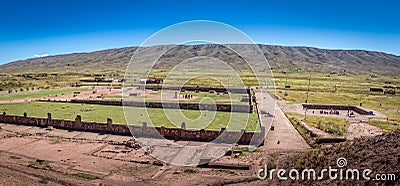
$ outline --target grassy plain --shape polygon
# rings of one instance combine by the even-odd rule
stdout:
[[[379,127],[384,130],[389,131],[395,130],[400,128],[400,122],[396,121],[392,121],[376,120],[370,120],[368,123],[368,124],[373,125]]]
[[[304,120],[302,121],[306,122],[309,125],[319,129],[335,136],[345,136],[347,132],[347,128],[346,125],[347,121],[346,120],[342,118],[338,118],[321,116],[309,116]]]
[[[80,81],[78,80],[84,76],[76,73],[72,74],[50,73],[45,77],[37,77],[33,78],[29,77],[24,77],[19,74],[6,74],[0,75],[0,90],[4,91],[10,89],[29,88],[33,87],[46,89],[47,88],[58,88],[63,87],[70,86],[71,83],[75,83]]]
[[[296,71],[288,69],[273,70],[273,77],[268,73],[257,73],[258,78],[265,82],[274,82],[277,88],[276,93],[290,103],[304,103],[306,99],[306,93],[309,87],[309,94],[308,103],[323,103],[359,105],[382,113],[387,116],[389,121],[400,122],[400,112],[394,112],[400,109],[400,97],[398,94],[394,95],[385,95],[382,93],[374,93],[369,91],[370,88],[396,87],[400,87],[400,77],[396,76],[385,76],[371,77],[368,75],[361,75],[341,73],[320,73],[314,72]],[[1,85],[2,89],[12,86],[22,87],[25,86],[57,87],[69,85],[69,83],[78,82],[80,78],[88,78],[78,74],[70,75],[66,75],[60,74],[60,76],[48,76],[37,80],[9,75],[0,77],[3,82]],[[224,72],[216,73],[210,72],[206,69],[196,71],[175,76],[176,83],[181,83],[183,77],[194,75],[198,77],[190,80],[184,83],[185,85],[222,86],[221,82],[205,77],[212,74],[215,77],[220,77],[231,84],[224,84],[224,86],[236,84],[234,83],[231,76]],[[123,114],[120,108],[113,111],[107,109],[100,112],[83,112],[83,118],[88,120],[99,121],[104,121],[107,115],[112,115],[115,123],[124,123]],[[0,100],[33,97],[43,97],[52,94],[62,94],[63,89],[59,90],[44,90],[40,93],[27,95],[29,93],[19,93],[7,95],[0,95]],[[257,85],[257,80],[252,72],[244,71],[240,71],[239,74],[246,87]],[[211,98],[217,102],[224,102],[229,99],[228,95],[206,95],[189,93],[198,98],[191,100],[184,100],[188,102],[197,102],[206,96]],[[82,107],[95,107],[99,110],[103,110],[94,106],[86,105],[88,106],[72,106],[77,107],[75,111],[70,111],[60,115],[59,118],[73,119]],[[164,78],[168,75],[166,71],[161,69],[152,72],[152,76]],[[195,118],[201,113],[198,111],[181,111],[189,118]],[[218,113],[218,117],[214,120],[215,125],[209,127],[214,128],[217,124],[217,120],[224,121],[226,113]],[[151,115],[152,120],[157,120],[159,113],[154,112],[158,114]],[[377,122],[370,124],[386,126],[387,123]],[[234,100],[239,100],[241,95],[233,95]],[[40,112],[32,108],[29,115],[35,112]],[[22,114],[23,108],[18,110],[18,114]],[[290,85],[290,88],[284,89],[285,85]],[[167,122],[163,122],[167,126],[172,126]],[[48,108],[54,112],[56,108]],[[112,98],[121,98],[119,95]],[[33,106],[24,105],[28,108]],[[386,120],[385,117],[380,120]]]
[[[90,89],[84,88],[64,88],[62,89],[45,89],[26,91],[15,92],[7,94],[0,94],[0,100],[13,100],[17,99],[34,98],[43,98],[43,97],[59,95],[66,94],[72,94],[73,92],[80,91],[86,91]]]
[[[201,92],[197,93],[193,92],[180,92],[179,94],[180,98],[179,102],[190,103],[198,103],[202,102],[202,100],[207,102],[208,101],[203,99],[206,98],[212,99],[213,102],[217,103],[226,104],[230,103],[235,104],[250,104],[247,102],[241,102],[242,96],[242,94],[233,93],[229,94],[213,93]],[[146,94],[143,98],[149,98],[154,95],[158,95],[158,96],[163,92],[161,91],[153,91],[149,92],[146,92]],[[146,99],[146,101],[161,101],[166,102],[171,101],[165,98],[164,99],[164,100],[152,98],[150,99]],[[185,99],[181,97],[184,95],[189,95],[194,96],[190,99]],[[175,91],[167,91],[162,93],[164,94],[162,95],[168,94],[173,95]],[[118,98],[122,98],[121,95],[120,97],[116,97]]]
[[[370,92],[370,88],[376,88],[391,87],[400,87],[400,79],[397,77],[391,77],[379,76],[375,78],[365,75],[348,75],[328,74],[316,73],[292,72],[288,74],[283,74],[279,73],[275,75],[275,80],[277,84],[277,94],[286,100],[290,103],[304,103],[307,98],[307,92],[310,74],[311,74],[309,95],[308,99],[308,103],[342,104],[360,105],[360,102],[364,108],[365,107],[383,113],[391,120],[400,121],[400,112],[392,112],[389,110],[400,110],[400,95],[387,95],[380,93]],[[290,88],[286,89],[283,87],[290,84]],[[284,96],[286,92],[288,96]]]

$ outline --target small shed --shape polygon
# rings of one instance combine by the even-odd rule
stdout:
[[[140,79],[140,84],[146,84],[147,79]]]
[[[383,92],[383,89],[381,88],[370,88],[370,91],[373,92]]]

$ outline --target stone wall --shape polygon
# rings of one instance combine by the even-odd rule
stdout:
[[[350,110],[362,115],[369,115],[368,110],[364,109],[364,108],[352,105],[348,105],[330,104],[302,104],[303,108],[312,109],[331,110],[329,109],[338,110]]]
[[[103,105],[130,106],[136,107],[159,108],[184,109],[193,110],[209,110],[227,112],[239,112],[252,113],[253,109],[253,105],[241,104],[209,104],[187,103],[177,103],[147,102],[133,101],[129,101],[107,100],[87,100],[73,99],[69,102],[74,103],[97,104]],[[55,100],[45,99],[38,101],[55,102],[67,102],[64,100]]]
[[[180,86],[154,85],[144,85],[143,87],[150,90],[159,90],[163,89],[165,90],[182,91],[201,92],[207,92],[214,91],[220,93],[228,93],[226,92],[235,93],[246,94],[250,94],[250,89],[248,88],[235,88],[215,87],[206,87],[190,86],[186,86],[180,87]]]
[[[236,140],[238,144],[249,145],[254,145],[263,144],[265,133],[265,128],[261,126],[261,132],[232,131],[228,131],[223,128],[219,131],[215,130],[187,130],[184,123],[181,128],[171,128],[147,126],[147,123],[143,123],[142,126],[134,125],[113,124],[111,118],[107,118],[107,123],[85,122],[81,121],[81,116],[78,115],[74,121],[69,120],[53,119],[50,112],[47,118],[28,117],[26,113],[22,116],[8,115],[4,112],[0,117],[0,123],[8,123],[12,124],[45,127],[51,126],[55,128],[79,131],[84,131],[123,135],[146,136],[148,137],[159,138],[163,137],[168,139],[177,140],[182,140],[201,141],[208,142],[213,141],[217,143],[230,143]]]

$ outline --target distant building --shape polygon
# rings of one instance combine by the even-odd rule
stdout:
[[[159,78],[151,78],[149,79],[140,79],[140,84],[159,84],[163,82],[163,79]]]
[[[370,77],[375,78],[377,77],[377,74],[370,74]]]
[[[139,83],[140,81],[140,84],[146,84],[147,79],[140,79]]]

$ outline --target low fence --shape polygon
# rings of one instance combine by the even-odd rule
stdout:
[[[0,123],[8,123],[12,124],[45,127],[51,126],[55,128],[79,131],[83,131],[104,133],[120,135],[129,135],[145,137],[160,138],[164,138],[174,140],[182,140],[199,141],[221,143],[234,143],[246,145],[263,145],[265,134],[265,128],[261,126],[261,132],[248,132],[244,130],[238,131],[229,131],[224,128],[218,131],[216,130],[187,130],[184,124],[182,124],[181,128],[172,128],[148,126],[145,122],[141,126],[135,125],[131,125],[113,124],[111,118],[107,118],[107,123],[87,122],[81,121],[81,116],[78,115],[75,120],[69,120],[53,119],[50,112],[47,118],[28,117],[26,113],[22,116],[8,115],[4,112],[0,117]]]

